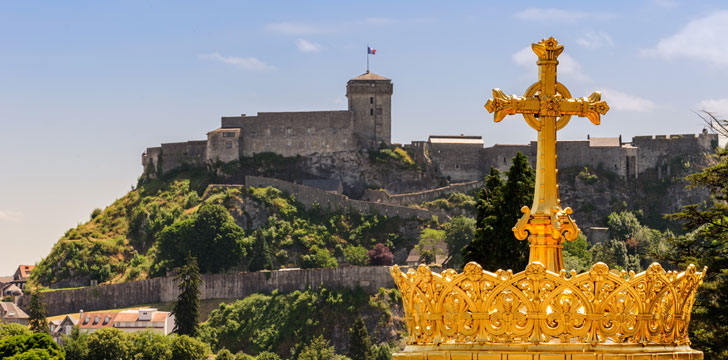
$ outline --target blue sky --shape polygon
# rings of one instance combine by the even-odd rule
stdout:
[[[205,133],[219,126],[219,117],[269,111],[345,109],[345,82],[365,71],[367,43],[378,51],[371,59],[371,70],[394,80],[392,141],[404,143],[426,139],[429,134],[481,134],[487,146],[497,143],[526,143],[536,137],[520,118],[510,117],[497,125],[482,107],[494,87],[520,95],[536,78],[535,56],[526,48],[544,37],[553,36],[566,46],[559,69],[559,79],[578,97],[599,89],[612,109],[596,127],[584,119],[575,119],[558,135],[562,139],[582,139],[588,136],[625,136],[701,132],[703,125],[692,110],[707,109],[728,117],[728,41],[728,6],[718,1],[688,2],[662,0],[618,2],[556,2],[557,7],[543,7],[543,2],[387,1],[246,2],[242,1],[0,2],[0,211],[0,274],[10,274],[19,263],[36,263],[67,229],[87,220],[92,208],[106,206],[129,190],[141,172],[140,157],[145,148],[161,143],[205,138]]]

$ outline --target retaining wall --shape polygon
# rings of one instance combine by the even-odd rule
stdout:
[[[257,292],[269,293],[274,290],[286,293],[309,288],[353,288],[360,287],[368,293],[374,293],[380,288],[391,288],[395,285],[386,266],[369,266],[367,267],[342,267],[330,269],[305,269],[283,270],[267,272],[214,274],[203,274],[200,299],[241,299]],[[79,310],[90,311],[121,308],[139,305],[176,301],[178,295],[177,282],[173,276],[160,278],[77,289],[50,291],[43,294],[43,299],[49,316],[78,312]],[[30,298],[22,297],[18,301],[22,308],[26,308]]]
[[[345,210],[350,209],[365,213],[369,213],[378,214],[390,217],[397,216],[401,218],[416,218],[426,220],[431,220],[434,214],[442,219],[446,219],[446,214],[443,212],[420,209],[396,205],[387,204],[356,200],[351,199],[344,195],[340,195],[278,179],[253,176],[245,176],[245,186],[262,187],[271,186],[294,195],[297,202],[310,209],[314,203],[318,203],[323,210]]]
[[[390,195],[383,191],[366,189],[364,198],[371,201],[394,205],[404,206],[410,204],[419,204],[452,194],[458,192],[466,193],[480,188],[484,185],[482,180],[477,180],[468,182],[455,184],[447,186],[418,192]]]

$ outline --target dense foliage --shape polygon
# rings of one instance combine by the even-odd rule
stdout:
[[[214,169],[202,169],[187,166],[167,173],[156,179],[145,179],[133,190],[100,212],[95,211],[90,221],[68,231],[57,243],[49,255],[33,271],[33,281],[45,286],[52,284],[61,287],[87,285],[89,280],[101,282],[119,282],[163,275],[184,263],[184,258],[189,251],[197,256],[202,273],[235,270],[272,270],[284,267],[331,267],[341,261],[357,264],[371,262],[362,255],[380,243],[393,250],[412,246],[412,240],[406,235],[407,223],[418,227],[419,221],[324,209],[319,206],[307,210],[291,196],[273,188],[224,188],[203,196],[202,192],[209,183],[218,179]]]
[[[685,229],[692,232],[685,235],[670,238],[668,244],[669,248],[664,257],[673,264],[683,267],[690,263],[708,267],[707,277],[699,290],[693,312],[690,332],[694,346],[704,352],[708,359],[728,359],[728,295],[728,148],[718,150],[717,163],[701,172],[688,176],[691,186],[707,188],[712,196],[712,202],[684,206],[680,212],[669,216],[670,218],[681,221]]]
[[[19,334],[0,337],[0,358],[17,360],[24,359],[30,360],[35,359],[64,360],[65,356],[63,352],[48,334],[44,333],[36,333],[34,334]]]
[[[512,269],[517,270],[525,268],[528,260],[528,241],[516,241],[511,229],[522,215],[520,210],[523,205],[532,203],[535,174],[528,162],[528,158],[519,152],[513,159],[505,182],[501,177],[500,171],[491,167],[490,174],[486,177],[485,186],[479,191],[476,209],[477,213],[477,223],[473,241],[463,249],[463,255],[465,262],[474,261],[480,264],[486,270],[493,271],[500,269]]]
[[[184,335],[180,336],[174,335],[165,336],[149,330],[127,333],[114,328],[106,328],[98,330],[90,334],[81,333],[76,326],[70,336],[64,336],[62,342],[67,360],[178,360],[182,359],[191,360],[200,360],[207,359],[210,352],[209,347],[198,339]]]
[[[244,239],[244,231],[236,224],[227,209],[221,205],[215,204],[204,204],[190,217],[176,222],[164,229],[159,236],[157,261],[160,268],[172,269],[185,265],[187,254],[194,254],[199,260],[200,271],[204,273],[218,273],[238,265],[246,254]]]
[[[359,314],[369,314],[369,319],[376,319],[378,324],[373,331],[381,336],[387,336],[384,327],[395,321],[390,312],[394,305],[399,306],[399,293],[395,290],[381,290],[377,295],[370,297],[360,290],[346,290],[332,291],[325,289],[280,294],[276,291],[269,295],[256,294],[230,304],[221,304],[200,327],[200,338],[216,349],[226,348],[234,352],[241,351],[260,356],[264,351],[273,352],[285,358],[290,357],[296,358],[306,345],[319,336],[341,343],[346,343],[348,336],[346,330],[350,328]],[[401,322],[397,328],[403,328]]]
[[[349,330],[349,349],[348,356],[352,359],[369,360],[373,360],[373,349],[370,337],[364,322],[361,317],[357,317],[353,324]]]

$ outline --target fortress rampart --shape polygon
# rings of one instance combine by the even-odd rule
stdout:
[[[404,206],[412,204],[420,204],[424,202],[431,201],[441,197],[445,197],[453,193],[460,192],[465,193],[480,189],[485,183],[481,180],[454,184],[434,189],[417,192],[391,195],[383,190],[373,190],[369,189],[365,190],[364,199],[371,202]]]
[[[345,211],[351,209],[362,213],[377,214],[389,217],[414,218],[425,220],[430,220],[434,215],[443,219],[447,217],[446,213],[439,211],[433,211],[383,203],[378,203],[369,201],[353,200],[344,195],[340,195],[309,187],[277,179],[253,176],[246,176],[245,181],[246,186],[257,187],[262,187],[271,186],[294,195],[296,200],[309,209],[316,203],[320,205],[321,209],[334,211],[339,210]]]
[[[375,293],[380,288],[393,288],[394,284],[387,266],[369,266],[367,267],[342,267],[327,269],[296,269],[267,272],[208,274],[201,274],[202,283],[200,299],[241,299],[255,293],[268,293],[275,290],[285,293],[312,288],[353,288],[360,287],[368,293]],[[172,276],[108,285],[102,285],[77,289],[51,291],[43,294],[43,299],[49,316],[74,313],[80,310],[93,311],[176,301],[179,294],[177,280]],[[30,299],[26,295],[18,300],[22,308],[26,309]]]

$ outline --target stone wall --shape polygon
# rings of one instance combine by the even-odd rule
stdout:
[[[311,155],[309,154],[357,150],[358,146],[354,136],[354,126],[353,113],[349,111],[314,111],[310,112],[262,112],[255,116],[222,117],[222,129],[235,128],[241,129],[242,145],[241,156],[252,156],[257,153],[274,152],[282,156]]]
[[[274,290],[286,293],[309,288],[351,288],[360,287],[369,293],[374,293],[380,288],[394,288],[394,283],[386,266],[370,266],[368,267],[342,267],[330,269],[297,269],[266,272],[214,274],[203,274],[200,299],[241,299],[257,292],[269,293]],[[173,276],[111,285],[103,285],[78,289],[52,291],[44,293],[43,298],[49,316],[72,313],[76,313],[80,310],[92,311],[176,301],[178,295],[177,282]],[[30,298],[22,297],[18,301],[22,308],[26,309]]]
[[[717,144],[718,138],[716,134],[709,134],[705,132],[697,135],[693,134],[667,135],[645,136],[637,136],[632,139],[632,145],[639,149],[636,155],[637,166],[639,174],[652,168],[657,168],[658,178],[669,176],[671,171],[670,164],[672,159],[684,156],[697,155],[701,156],[704,152],[710,152],[714,151]]]
[[[412,204],[420,204],[424,202],[431,201],[441,197],[445,197],[453,193],[458,192],[466,193],[481,188],[484,184],[482,180],[476,180],[468,182],[455,184],[439,188],[417,192],[391,195],[381,190],[373,190],[369,189],[365,190],[364,199],[369,201],[374,202],[404,206]]]
[[[441,173],[448,178],[448,180],[456,182],[461,181],[467,181],[483,177],[482,176],[480,152],[483,148],[482,144],[440,143],[429,143],[429,155],[433,162]]]
[[[490,168],[493,167],[502,172],[506,172],[510,168],[512,159],[519,151],[531,159],[531,165],[535,167],[535,152],[531,155],[532,145],[525,145],[495,144],[494,146],[486,148],[480,149],[481,157],[481,177],[485,177],[490,172]]]
[[[322,210],[346,210],[350,209],[363,213],[377,214],[390,217],[411,218],[430,220],[435,215],[443,219],[447,217],[444,212],[427,210],[395,205],[356,200],[351,199],[344,195],[334,194],[321,190],[277,179],[253,176],[245,176],[245,186],[260,187],[272,186],[289,193],[295,196],[296,201],[302,204],[309,210],[314,203],[319,204]],[[209,185],[213,187],[217,185]]]

